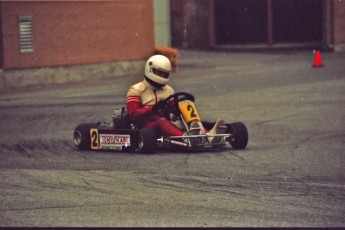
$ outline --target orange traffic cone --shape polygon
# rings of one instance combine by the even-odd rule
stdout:
[[[323,67],[321,55],[320,51],[314,51],[315,55],[314,56],[314,62],[313,67]]]

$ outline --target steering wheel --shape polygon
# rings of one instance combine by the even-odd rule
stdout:
[[[161,110],[167,114],[172,113],[176,113],[176,111],[179,111],[178,106],[178,102],[186,100],[189,100],[194,102],[195,99],[193,95],[185,92],[178,92],[168,97],[155,105],[156,109],[155,107],[156,110]],[[168,104],[171,99],[174,99],[173,104],[174,105],[170,106]]]
[[[180,92],[176,93],[172,95],[171,95],[164,100],[166,103],[173,98],[174,98],[175,102],[177,102],[185,100],[190,100],[194,102],[195,99],[193,95],[185,92]]]

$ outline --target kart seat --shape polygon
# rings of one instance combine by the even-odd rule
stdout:
[[[129,116],[127,112],[126,106],[121,108],[116,108],[113,110],[112,119],[112,124],[113,128],[120,129],[131,129],[131,124]]]

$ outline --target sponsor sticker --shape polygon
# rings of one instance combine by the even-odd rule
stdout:
[[[126,147],[130,146],[130,135],[123,135],[105,134],[100,134],[99,136],[100,148],[103,149],[115,149],[117,150],[122,149],[122,146]]]

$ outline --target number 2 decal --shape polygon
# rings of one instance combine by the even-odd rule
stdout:
[[[187,123],[193,120],[200,120],[200,118],[196,109],[193,102],[191,101],[182,101],[184,102],[179,102],[179,108],[184,118]]]
[[[91,149],[99,149],[99,142],[98,133],[98,129],[90,129],[91,145]]]
[[[190,110],[190,117],[193,118],[197,117],[197,115],[195,113],[194,107],[192,105],[188,104],[187,109],[189,112]]]

